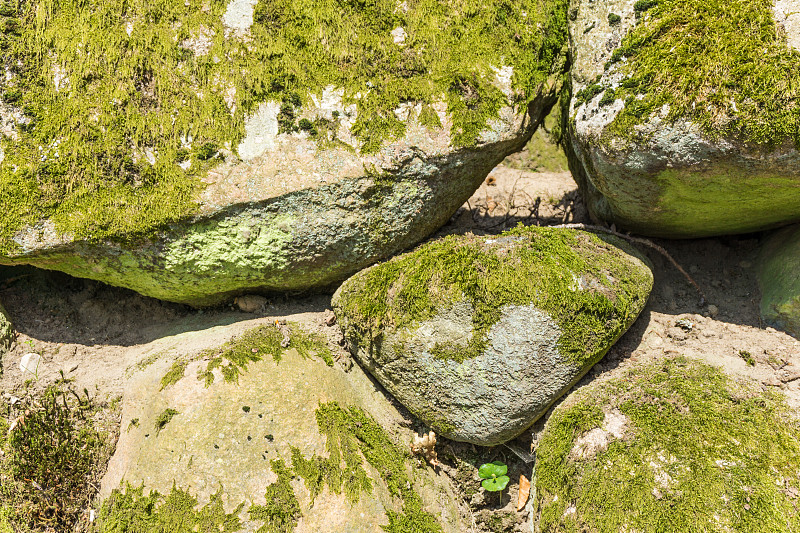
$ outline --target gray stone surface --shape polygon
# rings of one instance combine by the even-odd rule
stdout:
[[[615,238],[603,247],[609,261],[600,267],[598,258],[587,253],[586,260],[608,274],[605,280],[597,280],[591,272],[565,265],[561,271],[551,272],[544,263],[520,264],[513,258],[494,267],[515,269],[520,279],[539,276],[545,286],[558,287],[557,279],[566,276],[574,280],[564,298],[578,298],[582,292],[601,293],[613,307],[594,311],[605,316],[604,329],[593,334],[588,330],[576,334],[585,336],[584,353],[566,355],[563,349],[564,321],[556,321],[533,296],[528,303],[497,306],[498,320],[488,329],[484,351],[460,361],[442,356],[435,349],[442,344],[467,349],[473,337],[476,315],[473,303],[465,298],[448,305],[446,295],[458,290],[450,286],[432,286],[429,292],[442,298],[433,317],[398,327],[378,327],[371,338],[364,331],[375,318],[365,318],[348,302],[360,299],[370,302],[396,298],[394,291],[405,275],[414,276],[413,272],[402,270],[397,282],[388,281],[386,292],[377,294],[361,281],[388,263],[358,274],[343,284],[334,296],[333,305],[355,357],[405,406],[440,434],[452,439],[482,445],[496,445],[515,437],[531,425],[574,383],[597,362],[635,319],[645,304],[652,284],[652,276],[647,265],[630,248],[620,249],[611,244],[625,245]],[[513,250],[526,244],[526,237],[476,237],[476,242],[491,248],[504,262]],[[512,281],[479,294],[482,300],[495,301],[521,288],[525,281]],[[405,298],[397,308],[388,303],[387,317],[419,305],[419,300]],[[426,261],[424,247],[397,259]],[[585,243],[576,245],[579,254],[592,247]],[[567,320],[579,321],[582,308]],[[473,265],[460,265],[466,277]],[[622,289],[621,279],[632,283]],[[562,289],[538,289],[556,292]]]
[[[667,119],[668,105],[635,126],[636,140],[606,135],[606,128],[626,105],[622,99],[600,106],[605,90],[579,106],[574,96],[568,110],[566,145],[572,173],[579,184],[593,219],[643,234],[673,238],[684,238],[748,232],[769,228],[800,219],[800,153],[791,142],[772,147],[757,147],[743,143],[733,135],[721,134],[713,139],[688,118]],[[606,67],[613,53],[636,22],[633,0],[572,1],[573,18],[570,23],[570,40],[574,61],[571,77],[573,95],[594,84],[617,89],[625,78],[620,66],[624,61]],[[775,11],[777,24],[782,19],[790,47],[800,36],[800,27],[788,1],[779,1]],[[607,20],[610,13],[618,14],[622,21],[613,25]]]

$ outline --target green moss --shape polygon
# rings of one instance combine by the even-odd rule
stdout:
[[[747,365],[751,366],[755,366],[756,362],[752,355],[749,351],[744,350],[739,350],[738,355],[745,361]]]
[[[789,48],[785,35],[778,34],[773,13],[773,2],[769,0],[713,0],[700,2],[695,0],[641,0],[634,5],[637,12],[646,13],[623,40],[612,61],[626,57],[627,61],[619,67],[628,79],[617,92],[617,98],[626,99],[627,104],[607,129],[605,135],[627,138],[637,135],[634,125],[640,124],[665,105],[669,106],[668,120],[686,118],[700,125],[704,132],[713,139],[725,134],[769,149],[789,142],[800,148],[800,52]]]
[[[600,357],[634,320],[646,302],[652,283],[652,276],[647,268],[625,257],[615,245],[639,255],[618,239],[572,230],[519,227],[493,239],[495,245],[487,244],[488,239],[473,237],[448,237],[422,246],[415,251],[398,257],[354,276],[344,287],[336,304],[338,315],[346,317],[348,332],[359,339],[358,345],[367,346],[380,337],[384,330],[404,328],[431,318],[461,301],[468,301],[473,309],[473,335],[466,346],[436,345],[434,355],[459,361],[479,355],[485,349],[487,332],[501,318],[503,306],[535,304],[550,315],[563,331],[558,348],[569,361],[579,366]],[[582,276],[596,285],[598,290],[576,290],[576,284]]]
[[[545,532],[576,531],[618,532],[729,531],[753,533],[796,530],[800,525],[800,514],[790,492],[800,487],[800,432],[797,421],[778,395],[764,395],[759,388],[735,383],[720,370],[695,361],[679,357],[634,368],[623,377],[585,390],[569,406],[557,409],[548,421],[537,451],[537,490],[541,508],[540,531]],[[611,440],[607,447],[582,458],[573,450],[578,439],[603,423],[604,414],[616,409],[627,418],[624,438]],[[564,512],[573,505],[575,513]]]
[[[51,386],[40,396],[24,396],[22,400],[0,414],[0,520],[0,531],[29,532],[72,531],[95,492],[101,470],[110,453],[111,437],[98,421],[99,410],[90,399],[72,390]],[[10,434],[8,419],[18,421]]]
[[[241,530],[241,525],[237,516],[244,504],[241,504],[230,514],[224,512],[221,490],[211,496],[209,503],[197,510],[197,500],[187,492],[173,486],[172,491],[165,497],[155,491],[151,491],[148,496],[143,496],[143,487],[133,487],[127,484],[125,490],[115,489],[104,503],[99,513],[97,531],[101,533],[150,533],[155,531],[165,533],[227,533]]]
[[[393,111],[403,102],[423,104],[422,123],[436,127],[439,119],[430,112],[432,102],[446,101],[453,124],[451,134],[455,146],[472,145],[502,105],[513,105],[522,113],[549,75],[561,69],[566,32],[566,0],[494,0],[470,5],[458,0],[411,0],[402,11],[394,0],[347,1],[283,0],[258,2],[249,38],[227,37],[222,22],[228,1],[153,2],[142,0],[79,1],[27,0],[4,5],[0,52],[13,77],[2,86],[4,100],[23,110],[27,122],[18,128],[18,139],[3,138],[4,160],[0,166],[0,253],[8,254],[17,248],[10,237],[23,226],[50,217],[60,232],[73,233],[77,238],[130,240],[150,234],[195,212],[202,175],[224,157],[223,146],[235,150],[243,137],[245,120],[263,101],[281,101],[280,130],[288,134],[301,130],[330,140],[330,128],[301,117],[302,106],[328,86],[345,88],[344,103],[358,108],[352,131],[362,152],[375,152],[384,141],[403,136],[406,126]],[[493,85],[495,67],[512,66],[514,95],[510,100]],[[193,53],[189,41],[206,36],[208,53]],[[402,26],[408,35],[403,47],[394,43],[391,31]],[[177,165],[190,160],[188,171]]]
[[[302,515],[299,503],[290,484],[292,473],[286,466],[283,460],[279,459],[271,462],[272,469],[278,476],[278,480],[267,487],[265,493],[266,505],[254,505],[250,507],[249,512],[251,519],[265,522],[255,533],[286,533],[293,531]]]
[[[185,370],[188,363],[187,361],[175,361],[168,372],[162,378],[160,384],[160,390],[163,391],[167,387],[176,383],[185,376]]]
[[[296,323],[288,324],[290,331],[290,345],[282,348],[283,334],[274,324],[267,324],[252,329],[220,347],[206,350],[196,355],[194,359],[209,360],[205,368],[199,372],[198,379],[203,380],[208,388],[215,380],[213,371],[219,367],[225,382],[238,383],[238,376],[246,370],[249,363],[259,361],[266,356],[271,357],[278,364],[287,350],[294,348],[304,358],[315,356],[319,357],[329,366],[333,365],[332,353],[324,338],[317,334],[304,332]],[[171,370],[162,380],[162,384],[173,371]]]
[[[347,484],[354,481],[357,489],[366,491],[369,478],[362,478],[363,469],[358,452],[362,454],[367,461],[380,475],[392,496],[400,498],[403,506],[401,512],[387,510],[389,523],[381,527],[389,533],[434,533],[442,530],[435,517],[423,509],[422,500],[412,487],[412,482],[407,469],[408,453],[399,448],[380,425],[356,407],[344,408],[333,402],[320,405],[316,413],[317,420],[321,433],[326,436],[326,447],[332,460],[329,464],[339,468],[343,460],[346,467],[338,473],[322,470],[325,482],[330,484],[332,478],[336,484],[336,476],[345,475],[343,482],[347,493]],[[310,476],[312,483],[304,476],[310,491],[321,490],[321,476]]]
[[[163,428],[171,421],[173,417],[179,414],[179,412],[171,408],[167,408],[157,417],[154,425],[156,432],[157,436]]]

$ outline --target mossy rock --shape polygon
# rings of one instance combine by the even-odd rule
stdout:
[[[151,364],[133,367],[123,395],[120,438],[101,486],[97,525],[98,533],[125,533],[213,531],[258,531],[264,533],[290,533],[294,531],[351,531],[355,533],[457,533],[464,530],[452,488],[429,468],[420,468],[408,449],[412,435],[398,425],[402,418],[358,367],[346,373],[329,361],[330,349],[321,337],[305,332],[306,325],[290,324],[290,346],[282,347],[283,334],[273,324],[260,321],[180,334],[153,348],[158,358],[142,352],[142,360]]]
[[[564,68],[566,32],[566,0],[496,0],[468,6],[457,0],[413,0],[398,8],[397,1],[234,0],[58,2],[35,0],[0,6],[0,55],[8,69],[0,85],[2,132],[0,159],[0,264],[25,263],[130,288],[148,296],[200,306],[215,304],[242,292],[323,288],[420,240],[442,225],[505,156],[522,148],[555,100],[553,77]]]
[[[539,531],[546,533],[582,531],[609,533],[628,531],[651,533],[676,531],[761,533],[796,530],[800,525],[800,502],[797,497],[800,480],[800,432],[797,416],[785,404],[779,392],[763,392],[759,383],[734,381],[721,370],[690,358],[676,357],[634,365],[622,375],[592,383],[567,398],[549,417],[537,447],[536,480]]]
[[[0,303],[0,358],[10,348],[14,338],[14,333],[13,326],[8,316],[6,311]]]
[[[783,330],[800,339],[800,226],[790,226],[774,233],[766,241],[761,248],[757,273],[761,294],[760,312],[764,321],[774,327]]]
[[[741,233],[771,228],[800,219],[800,43],[800,17],[789,6],[791,0],[774,3],[761,0],[619,0],[575,1],[571,4],[569,28],[574,61],[569,94],[564,97],[565,143],[571,170],[579,184],[592,217],[638,233],[669,238],[682,238]]]
[[[625,242],[612,236],[575,230],[520,226],[497,237],[453,236],[438,240],[361,272],[346,281],[333,296],[333,307],[355,357],[402,403],[438,433],[452,439],[484,445],[496,445],[517,436],[542,415],[549,406],[598,361],[635,320],[644,307],[654,280],[645,258]]]

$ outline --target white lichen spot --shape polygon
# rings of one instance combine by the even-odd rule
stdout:
[[[418,116],[421,112],[422,108],[422,104],[417,104],[410,102],[402,102],[394,111],[395,114],[400,121],[406,122],[413,116]]]
[[[503,66],[499,68],[492,67],[495,73],[495,84],[506,96],[510,96],[513,94],[512,85],[513,75],[514,71],[512,66]]]
[[[247,32],[254,22],[253,16],[255,7],[259,0],[232,0],[228,5],[226,11],[223,15],[223,24],[228,28],[242,33]]]
[[[404,28],[398,27],[391,31],[391,33],[393,40],[396,45],[401,46],[404,44],[407,37],[407,34]]]
[[[337,88],[331,84],[323,89],[322,94],[318,96],[312,94],[311,99],[312,103],[315,108],[314,114],[318,117],[330,120],[338,119],[342,125],[349,129],[354,124],[357,117],[357,107],[355,104],[345,105],[343,101],[345,92],[343,88]],[[360,94],[355,97],[359,98]]]
[[[581,459],[589,459],[606,450],[609,444],[615,439],[620,439],[624,437],[629,419],[622,413],[615,409],[610,412],[605,414],[603,422],[599,428],[594,428],[576,440],[570,453],[570,457]]]
[[[177,165],[185,171],[188,171],[191,167],[192,164],[190,159],[187,159],[177,164]]]
[[[565,517],[576,514],[577,510],[576,506],[574,504],[570,504],[565,511],[563,515],[563,517]]]
[[[193,32],[190,38],[184,40],[181,44],[183,48],[190,50],[198,57],[207,56],[211,49],[213,44],[214,31],[204,26],[200,26],[197,32]]]
[[[255,113],[245,121],[245,137],[239,145],[238,150],[239,155],[242,160],[247,161],[254,159],[262,155],[268,150],[274,148],[279,128],[277,118],[280,110],[278,102],[267,102],[261,104]]]
[[[154,149],[150,148],[146,148],[144,151],[144,156],[148,163],[153,167],[156,163],[156,153]]]
[[[134,25],[133,21],[128,21],[126,24],[125,28],[126,32],[129,37],[133,34]]]
[[[232,115],[235,114],[237,108],[236,103],[236,86],[230,85],[223,91],[222,95],[224,100]]]
[[[69,87],[69,79],[66,70],[59,65],[56,64],[53,68],[53,80],[56,92],[58,92]]]
[[[777,25],[781,28],[785,34],[788,46],[796,50],[800,51],[800,0],[777,0],[774,5],[773,10],[775,20]]]

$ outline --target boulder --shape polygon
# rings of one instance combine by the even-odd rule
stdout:
[[[535,517],[537,531],[658,532],[663,531],[750,532],[790,531],[800,527],[797,496],[800,488],[800,435],[795,414],[786,406],[780,392],[763,392],[761,383],[730,378],[720,369],[691,359],[675,357],[653,362],[638,363],[622,372],[593,382],[568,397],[549,417],[537,445]]]
[[[800,339],[800,226],[790,226],[774,233],[762,246],[757,273],[761,294],[760,312],[764,321],[774,327],[783,330]]]
[[[10,68],[0,85],[3,134],[0,172],[0,264],[25,263],[132,289],[148,296],[198,306],[213,305],[249,292],[321,289],[420,240],[443,224],[505,156],[523,147],[556,98],[548,77],[562,68],[567,12],[563,0],[497,0],[469,8],[456,1],[401,4],[393,0],[331,4],[307,0],[205,2],[200,0],[167,4],[104,2],[95,0],[78,5],[34,3],[4,8],[4,56]]]
[[[634,321],[646,303],[654,279],[644,257],[617,237],[574,230],[522,226],[498,236],[453,236],[438,240],[361,272],[346,281],[334,295],[332,305],[353,354],[393,396],[438,433],[450,439],[482,445],[496,445],[519,435],[546,411],[549,406],[597,362]]]
[[[306,332],[297,324],[289,323],[291,343],[281,348],[282,331],[273,324],[255,320],[246,326],[235,325],[177,335],[141,354],[143,362],[133,367],[122,400],[122,423],[119,441],[101,486],[96,526],[100,532],[173,530],[174,524],[181,524],[180,531],[248,531],[287,532],[347,531],[367,533],[412,531],[404,526],[412,523],[420,533],[465,531],[454,495],[447,481],[409,455],[412,432],[397,425],[403,419],[357,367],[347,374],[334,365],[323,338]]]
[[[574,61],[571,72],[571,91],[564,112],[567,150],[572,171],[594,218],[634,232],[660,237],[681,238],[740,233],[766,229],[800,219],[800,100],[798,94],[800,83],[800,27],[796,0],[757,2],[621,0],[572,1],[569,18],[570,43]]]

